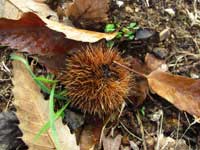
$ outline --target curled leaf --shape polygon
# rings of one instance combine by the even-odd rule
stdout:
[[[69,17],[75,25],[80,26],[84,28],[86,27],[86,28],[90,26],[91,28],[93,24],[94,25],[96,25],[98,23],[102,23],[108,20],[108,11],[109,7],[108,0],[100,0],[102,1],[96,0],[74,0],[74,2],[73,3],[69,5],[67,13]]]
[[[175,75],[157,70],[156,70],[147,76],[147,77],[150,88],[159,95],[164,98],[175,106],[179,109],[197,117],[200,117],[200,80],[197,80],[181,76]]]
[[[12,48],[17,49],[21,52],[26,52],[30,54],[38,54],[40,62],[45,64],[49,69],[53,70],[57,70],[57,71],[61,69],[65,66],[65,62],[66,54],[69,50],[73,50],[83,48],[86,43],[78,41],[83,39],[86,41],[95,42],[101,39],[106,38],[110,38],[114,37],[114,35],[83,30],[79,30],[72,27],[68,27],[60,24],[58,22],[54,22],[47,19],[43,19],[47,22],[45,22],[39,17],[33,13],[26,13],[18,20],[14,20],[2,18],[0,20],[0,44],[11,47]],[[76,39],[77,41],[69,39],[68,38]],[[63,31],[63,33],[57,31]],[[52,29],[49,28],[54,28]]]

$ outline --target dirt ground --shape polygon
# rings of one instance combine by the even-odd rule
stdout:
[[[115,23],[120,22],[122,26],[125,26],[131,22],[137,22],[140,28],[149,28],[153,30],[158,34],[166,29],[167,31],[162,40],[158,40],[149,38],[144,40],[139,44],[133,40],[129,41],[120,41],[116,44],[120,50],[124,50],[129,55],[137,57],[143,61],[146,53],[154,54],[159,59],[166,61],[168,68],[173,74],[177,74],[197,79],[200,79],[200,23],[198,19],[199,18],[191,20],[188,13],[190,12],[199,15],[197,11],[200,7],[200,3],[196,2],[196,6],[192,0],[178,0],[174,1],[166,0],[111,0],[110,7],[110,18],[108,23]],[[126,141],[134,141],[140,149],[144,149],[145,146],[148,150],[152,150],[157,139],[155,137],[163,133],[165,137],[170,137],[176,140],[175,143],[183,139],[182,144],[177,144],[177,149],[200,149],[200,128],[199,124],[193,124],[194,118],[188,114],[180,111],[160,97],[150,93],[144,103],[136,109],[127,106],[124,110],[117,126],[116,132],[120,132],[123,136],[122,142],[125,147],[128,142]],[[13,101],[13,95],[11,91],[12,85],[11,81],[12,73],[12,68],[9,56],[12,51],[7,48],[1,48],[0,53],[0,86],[1,84],[0,93],[0,111],[7,109],[14,109],[12,101]]]

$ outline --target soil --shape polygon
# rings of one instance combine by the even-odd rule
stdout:
[[[12,84],[11,80],[12,76],[12,67],[11,60],[9,58],[12,51],[11,49],[4,47],[0,47],[0,86],[1,84],[0,93],[0,112],[8,110],[12,110],[14,109],[13,102],[14,98],[11,89],[12,91]]]
[[[169,31],[162,40],[149,40],[138,48],[134,41],[127,41],[119,44],[119,49],[122,48],[126,50],[131,56],[138,57],[143,60],[146,53],[154,54],[156,57],[165,61],[171,73],[198,79],[200,78],[200,50],[199,52],[200,41],[199,37],[200,31],[199,24],[192,25],[192,23],[188,15],[187,11],[194,12],[195,9],[192,1],[163,1],[153,0],[149,1],[149,7],[146,1],[141,1],[121,0],[122,7],[116,4],[120,2],[114,0],[111,3],[110,22],[120,22],[122,26],[126,26],[131,22],[137,22],[140,27],[154,30],[156,32],[160,33],[165,30]],[[142,138],[141,129],[141,124],[138,123],[137,115],[138,111],[145,132],[143,136],[146,142],[147,149],[153,149],[152,145],[155,141],[154,137],[157,133],[158,129],[158,123],[162,124],[162,131],[166,137],[171,137],[175,139],[184,139],[191,149],[199,149],[200,145],[199,136],[200,138],[200,126],[196,124],[190,127],[191,122],[194,120],[192,116],[182,112],[160,97],[152,94],[150,94],[144,103],[140,107],[135,110],[127,107],[123,112],[121,119],[120,119],[124,126],[132,133]],[[129,139],[133,139],[138,145],[140,149],[144,149],[143,143],[132,136],[121,124],[123,135],[127,135]],[[152,116],[158,115],[161,111],[163,115],[163,122],[160,117],[158,120],[152,120]],[[166,9],[173,9],[174,14],[167,13]],[[197,2],[196,9],[200,6]],[[142,115],[142,110],[144,110],[144,114]]]
[[[185,1],[179,0],[175,1],[165,0],[150,0],[148,5],[147,0],[138,1],[140,0],[111,0],[110,18],[108,23],[115,23],[120,22],[123,27],[132,22],[137,22],[140,28],[149,28],[159,33],[166,29],[169,30],[168,34],[161,40],[147,40],[144,45],[136,45],[134,41],[125,41],[117,43],[119,49],[124,50],[130,55],[140,58],[143,62],[146,53],[150,53],[155,55],[158,58],[166,61],[169,71],[173,73],[197,79],[200,79],[200,28],[198,23],[192,26],[192,22],[188,15],[188,11],[192,12],[196,11],[192,0]],[[145,139],[147,149],[151,150],[156,141],[156,137],[162,123],[161,129],[165,136],[175,139],[184,139],[188,146],[192,149],[200,149],[200,128],[199,124],[192,124],[194,118],[188,114],[180,111],[171,104],[167,102],[159,96],[150,93],[142,105],[135,109],[131,107],[125,107],[121,116],[117,131],[123,135],[122,144],[126,145],[128,140],[134,141],[140,149],[145,149],[144,144],[139,138]],[[0,82],[1,86],[0,91],[0,111],[7,109],[13,109],[13,95],[11,91],[12,85],[10,78],[12,77],[12,70],[11,61],[9,60],[9,56],[12,51],[7,48],[1,48],[0,55]],[[197,3],[196,8],[200,8],[199,3]],[[121,2],[122,6],[119,6],[119,2]],[[172,12],[166,11],[172,9]],[[143,133],[141,132],[141,128],[143,128]]]

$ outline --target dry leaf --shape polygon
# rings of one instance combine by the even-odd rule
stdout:
[[[79,49],[84,47],[85,43],[65,38],[66,34],[70,34],[69,38],[79,40],[83,40],[93,42],[97,41],[103,38],[108,38],[112,37],[109,34],[93,32],[92,31],[80,30],[70,27],[65,26],[55,22],[45,19],[49,23],[48,26],[54,29],[49,29],[46,25],[36,14],[32,13],[26,13],[18,20],[14,20],[2,18],[0,20],[0,44],[16,49],[19,49],[20,52],[27,52],[30,54],[37,54],[41,58],[40,62],[45,64],[49,69],[54,70],[58,70],[63,69],[65,65],[65,61],[66,53],[70,50]],[[66,33],[58,32],[54,30],[60,30]]]
[[[91,118],[88,120],[89,122],[85,124],[82,132],[80,138],[80,150],[93,150],[96,144],[98,144],[100,139],[102,129],[103,125],[103,124],[102,120],[94,119],[96,118],[92,119]]]
[[[72,21],[76,26],[79,26],[85,28],[92,28],[93,26],[97,26],[97,23],[105,23],[108,19],[109,1],[107,0],[100,0],[102,1],[96,0],[74,0],[74,2],[68,6],[67,14]]]
[[[104,150],[119,150],[121,143],[122,136],[121,135],[117,135],[115,138],[109,137],[104,137],[103,140],[103,146]]]
[[[60,32],[64,33],[67,38],[70,39],[83,42],[88,42],[93,43],[98,41],[102,39],[110,40],[114,38],[115,37],[117,33],[104,33],[91,31],[78,29],[70,26],[65,25],[56,21],[52,21],[54,20],[58,20],[56,13],[49,9],[47,5],[42,3],[36,2],[33,0],[8,0],[7,2],[6,0],[4,6],[0,6],[0,7],[4,7],[3,10],[4,10],[2,18],[3,17],[11,19],[18,19],[25,13],[29,12],[33,12],[37,14],[46,24],[50,29]],[[53,20],[52,20],[47,19],[50,15]]]
[[[45,133],[43,133],[38,141],[34,142],[33,138],[38,132],[44,124],[48,119],[48,101],[45,101],[39,89],[22,63],[15,61],[13,63],[13,69],[14,77],[12,81],[13,81],[14,87],[13,91],[15,99],[15,105],[17,109],[17,115],[20,121],[20,128],[24,134],[23,137],[24,142],[29,146],[29,149],[38,150],[45,150],[55,149],[55,146],[52,140],[51,132]],[[67,126],[62,125],[62,124],[61,120],[57,120],[55,124],[60,142],[60,143],[62,150],[70,149],[71,150],[78,150],[79,148],[76,144],[75,136],[71,134]]]
[[[156,70],[147,76],[147,77],[150,88],[156,93],[174,105],[179,109],[197,117],[200,117],[200,80],[197,80],[181,76],[175,75],[157,70]]]
[[[1,17],[5,17],[11,19],[19,19],[22,14],[28,12],[33,12],[39,15],[40,16],[46,17],[51,16],[54,20],[58,20],[58,18],[56,12],[52,11],[46,4],[42,3],[32,0],[5,0],[4,3],[4,5],[0,6],[1,7],[3,7],[3,12]]]
[[[0,44],[16,49],[19,49],[20,52],[27,52],[30,54],[35,54],[39,55],[42,59],[39,60],[40,62],[45,64],[49,69],[58,70],[63,68],[65,63],[66,52],[73,49],[78,48],[79,48],[84,45],[79,42],[67,39],[66,39],[64,34],[59,32],[54,31],[46,27],[44,22],[36,15],[32,13],[27,13],[23,15],[23,16],[20,20],[0,19]]]
[[[176,139],[176,140],[170,137],[166,137],[162,134],[160,134],[158,138],[157,145],[158,146],[159,144],[159,147],[157,147],[158,149],[163,150],[188,150],[190,149],[188,145],[187,145],[185,140],[183,139]]]
[[[147,53],[145,57],[145,64],[146,66],[149,70],[151,72],[157,69],[164,70],[162,71],[167,71],[168,69],[168,68],[165,61],[157,58],[153,55],[148,53]]]
[[[41,19],[48,25],[46,26],[53,30],[64,33],[68,39],[74,40],[77,41],[93,43],[98,41],[102,39],[111,40],[117,35],[117,32],[111,33],[104,33],[92,31],[87,30],[79,29],[59,23],[55,21],[54,21],[41,17]]]

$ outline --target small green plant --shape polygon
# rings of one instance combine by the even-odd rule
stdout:
[[[146,109],[144,105],[140,110],[140,113],[143,115],[141,116],[145,116],[145,109]]]
[[[136,22],[132,22],[127,26],[123,27],[122,28],[120,23],[114,24],[107,24],[105,27],[104,31],[108,33],[111,32],[117,31],[118,28],[120,30],[118,31],[116,36],[115,39],[120,39],[124,38],[126,40],[133,40],[135,37],[135,32],[138,28],[139,30],[139,27]],[[112,41],[108,41],[107,44],[108,47],[113,47],[115,42],[113,41],[115,40],[110,40]]]
[[[12,55],[10,56],[12,60],[17,60],[23,63],[29,72],[31,76],[34,80],[36,83],[41,89],[44,93],[50,94],[51,90],[42,82],[50,83],[54,83],[58,82],[57,80],[53,80],[48,78],[42,77],[37,77],[32,71],[27,61],[27,60],[24,59],[24,58],[14,54],[10,54]],[[55,98],[62,100],[67,100],[67,97],[64,96],[58,93],[56,93],[54,94]]]
[[[107,24],[104,31],[107,32],[113,32],[117,29],[116,28],[115,24]]]

